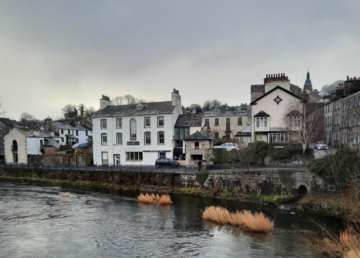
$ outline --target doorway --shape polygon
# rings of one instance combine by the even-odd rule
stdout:
[[[115,166],[119,166],[120,164],[120,154],[114,154],[113,157],[113,163]]]

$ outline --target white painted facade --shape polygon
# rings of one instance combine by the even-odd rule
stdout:
[[[66,145],[66,135],[70,134],[78,138],[78,143],[87,143],[88,141],[88,137],[93,135],[91,130],[82,131],[84,130],[73,130],[63,129],[59,129],[59,137],[61,138],[60,143],[62,145]]]
[[[294,106],[294,103],[299,103],[300,99],[295,97],[291,94],[283,90],[279,87],[266,95],[262,98],[256,101],[256,103],[252,102],[252,116],[251,139],[252,141],[259,140],[269,142],[271,142],[269,138],[269,133],[276,134],[280,134],[279,137],[282,137],[281,133],[286,133],[287,129],[286,120],[286,114],[290,113],[289,107]],[[269,115],[269,117],[259,117],[260,121],[262,119],[262,123],[257,123],[257,117],[253,117],[256,115],[262,111]],[[278,103],[274,101],[278,97],[282,100]],[[284,142],[287,140],[285,138]]]
[[[96,113],[92,120],[93,124],[93,155],[94,165],[107,165],[111,166],[116,165],[155,165],[155,161],[159,158],[160,153],[164,154],[166,158],[173,158],[174,140],[173,142],[174,132],[174,126],[179,115],[182,114],[181,103],[181,99],[179,95],[175,93],[172,93],[172,113],[150,115],[145,115],[96,117]],[[130,141],[130,120],[135,118],[136,124],[136,141]],[[141,153],[142,157],[142,160],[127,160],[127,153],[131,152]],[[159,144],[158,139],[158,132],[164,132],[164,144]],[[145,144],[145,133],[150,133],[151,137],[151,144]],[[158,127],[158,117],[164,117],[164,127]],[[116,122],[117,117],[122,119],[122,127],[117,129]],[[150,127],[145,127],[145,117],[150,117]],[[122,134],[122,144],[117,144],[117,134]],[[106,129],[101,129],[101,121],[105,119],[106,121]],[[106,135],[107,140],[106,144],[102,143],[102,135]],[[131,145],[134,142],[139,145]],[[119,155],[120,157],[119,163],[117,163]],[[106,161],[103,160],[107,157]],[[175,94],[179,96],[174,96]]]

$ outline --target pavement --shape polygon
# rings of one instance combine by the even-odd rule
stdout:
[[[314,148],[315,143],[310,143],[309,146],[309,148],[314,149],[314,154],[315,158],[316,159],[323,158],[325,155],[330,154],[335,154],[337,150],[337,149],[330,146],[327,147],[330,149],[326,150],[319,150],[315,149]]]

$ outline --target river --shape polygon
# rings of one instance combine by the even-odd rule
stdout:
[[[63,188],[59,186],[6,182],[0,182],[0,257],[190,257],[194,256],[201,257],[323,257],[312,250],[308,240],[318,229],[303,216],[288,210],[226,200],[178,195],[172,195],[173,204],[166,208],[155,205],[148,206],[137,202],[138,192],[130,191],[100,190],[76,187]],[[261,234],[246,232],[232,226],[220,226],[202,219],[202,212],[206,206],[219,205],[232,211],[244,209],[262,212],[276,221],[272,234]],[[59,195],[64,192],[69,193],[70,198],[64,198]],[[336,226],[336,221],[329,222]]]

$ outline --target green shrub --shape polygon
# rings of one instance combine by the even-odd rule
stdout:
[[[222,164],[226,162],[228,158],[228,154],[229,155],[227,150],[223,148],[215,148],[213,149],[214,157],[214,164]]]
[[[204,185],[208,177],[209,173],[208,171],[202,171],[196,174],[196,181],[202,186],[200,187],[204,187]]]
[[[272,154],[273,161],[274,160],[285,160],[290,159],[297,154],[297,152],[296,150],[282,149],[276,149]]]

